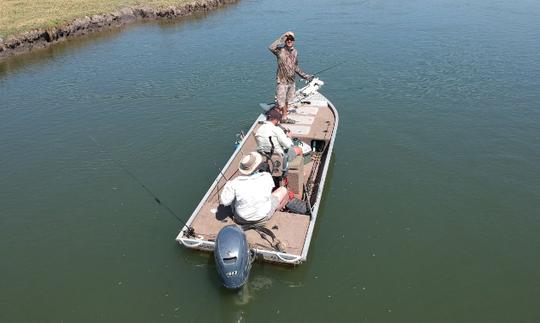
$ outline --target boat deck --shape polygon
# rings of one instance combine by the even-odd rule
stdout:
[[[307,215],[301,215],[285,212],[277,211],[265,225],[268,228],[272,230],[281,243],[287,253],[296,254],[301,254],[304,243],[304,237],[306,236],[309,225],[310,217]],[[204,204],[195,220],[192,224],[197,236],[201,236],[210,241],[214,241],[220,229],[225,226],[234,223],[230,207],[219,207],[217,202],[210,202]],[[273,250],[271,237],[267,237],[268,240],[263,239],[258,232],[249,229],[246,234],[249,244],[260,249],[269,249]],[[219,208],[218,212],[215,211]]]
[[[283,125],[291,130],[292,136],[298,138],[309,145],[313,139],[328,143],[332,135],[335,123],[335,116],[326,99],[318,93],[307,102],[300,103],[289,108],[289,117],[297,123]],[[191,226],[194,228],[197,239],[209,241],[214,241],[220,229],[225,226],[234,223],[230,207],[219,206],[219,193],[226,181],[222,176],[218,176],[219,180],[199,207],[195,217],[192,216]],[[269,229],[274,233],[285,253],[296,255],[301,255],[306,241],[311,219],[310,215],[297,214],[281,211],[277,211],[265,225]],[[222,171],[226,178],[232,179],[238,175],[237,168],[240,160],[244,155],[256,150],[256,143],[254,134],[263,121],[259,121],[245,139],[237,154],[231,161],[228,168]],[[246,233],[249,244],[258,249],[275,251],[270,237],[260,234],[253,230],[248,230]],[[323,163],[314,163],[312,158],[299,168],[298,174],[294,175],[299,183],[295,187],[301,187],[306,184],[314,164],[319,165]],[[303,191],[296,189],[295,195],[300,198]],[[289,171],[289,181],[291,181],[291,171]]]

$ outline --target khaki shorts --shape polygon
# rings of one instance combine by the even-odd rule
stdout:
[[[287,103],[293,100],[295,93],[295,85],[294,83],[290,84],[282,84],[278,83],[276,87],[276,96],[277,106],[280,108],[284,107]]]

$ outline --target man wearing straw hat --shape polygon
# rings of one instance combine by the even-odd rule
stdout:
[[[256,152],[252,152],[242,158],[239,165],[239,172],[243,174],[226,183],[220,195],[220,202],[225,206],[232,205],[235,221],[240,224],[247,224],[261,222],[268,220],[277,209],[283,208],[288,201],[288,190],[284,187],[280,187],[273,192],[272,191],[275,185],[270,173],[259,171],[262,161],[262,156]]]

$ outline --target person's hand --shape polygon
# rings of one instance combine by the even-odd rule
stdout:
[[[281,37],[281,41],[284,42],[285,42],[288,35],[288,32],[284,33]]]
[[[294,33],[292,31],[289,31],[285,32],[281,37],[281,39],[284,43],[286,40],[287,36],[293,36],[294,38]]]
[[[308,74],[306,77],[306,79],[309,83],[310,82],[316,77],[313,75]]]

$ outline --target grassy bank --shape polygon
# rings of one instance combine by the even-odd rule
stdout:
[[[112,12],[122,8],[143,5],[149,6],[155,8],[165,8],[171,6],[179,6],[188,3],[202,2],[191,0],[0,0],[0,37],[5,39],[6,37],[35,29],[44,29],[60,25],[80,17]]]

